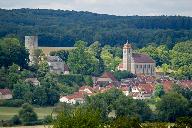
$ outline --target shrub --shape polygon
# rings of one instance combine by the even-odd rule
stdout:
[[[116,71],[113,73],[116,79],[119,80],[127,78],[131,78],[136,77],[136,76],[128,71]]]
[[[177,118],[175,123],[175,127],[178,128],[192,128],[192,117],[179,117],[181,118]]]
[[[12,99],[10,100],[3,100],[0,102],[0,106],[11,107],[21,107],[22,105],[22,103],[23,105],[25,101],[21,99]]]
[[[14,115],[10,120],[10,123],[14,125],[18,125],[21,124],[21,120],[20,120],[18,115]]]
[[[53,122],[53,119],[51,115],[46,116],[44,117],[43,122],[44,124],[48,124]]]
[[[146,123],[142,124],[142,128],[168,128],[168,123],[160,122],[154,122],[152,123]]]
[[[22,105],[22,108],[19,112],[19,118],[21,119],[22,123],[27,124],[31,122],[36,122],[37,120],[37,115],[33,110],[32,106],[26,103]]]
[[[140,122],[138,118],[133,118],[123,117],[119,117],[117,118],[113,121],[112,122],[110,125],[110,128],[134,128],[132,127],[137,128],[141,128]]]

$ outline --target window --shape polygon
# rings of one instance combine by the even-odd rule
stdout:
[[[136,64],[136,68],[139,68],[138,64],[137,66]]]
[[[142,68],[142,65],[140,65],[140,68]]]
[[[148,68],[150,68],[150,64],[149,63]]]

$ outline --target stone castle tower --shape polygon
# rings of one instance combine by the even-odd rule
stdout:
[[[124,44],[123,51],[123,70],[126,70],[131,71],[131,66],[132,52],[132,48],[131,44],[128,43],[128,40],[126,44]]]
[[[26,49],[30,50],[29,51],[29,55],[30,63],[33,64],[34,62],[34,52],[36,48],[37,50],[38,46],[38,36],[25,36],[25,45]]]

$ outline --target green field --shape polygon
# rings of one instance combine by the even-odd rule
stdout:
[[[14,107],[0,107],[0,120],[7,120],[14,116],[14,115],[18,114],[18,111],[22,108]],[[34,110],[37,114],[39,119],[41,119],[48,115],[50,115],[52,113],[53,107],[34,107]]]

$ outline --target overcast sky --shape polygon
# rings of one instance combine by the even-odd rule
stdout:
[[[70,10],[83,11],[87,11],[105,14],[124,15],[122,16],[131,15],[175,15],[192,16],[192,0],[0,0],[0,8],[12,9],[19,8],[38,8],[55,9]]]

